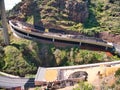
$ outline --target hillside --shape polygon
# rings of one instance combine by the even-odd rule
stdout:
[[[75,22],[85,22],[85,19],[88,18],[88,1],[76,0],[73,1],[69,0],[39,0],[35,1],[31,0],[22,0],[24,1],[18,4],[18,5],[14,7],[12,11],[10,11],[12,16],[13,15],[14,15],[27,21],[34,24],[35,25],[42,25],[47,28],[54,28],[65,29],[69,29],[69,26],[71,26],[75,24],[77,23]]]
[[[8,15],[8,19],[15,19],[27,22],[32,24],[36,27],[42,26],[46,28],[50,28],[66,30],[67,32],[71,33],[76,32],[73,34],[82,34],[90,36],[94,36],[102,38],[111,42],[118,43],[119,45],[120,41],[120,9],[119,4],[120,6],[120,1],[118,0],[66,0],[21,0],[23,1],[16,5],[13,9],[9,11]],[[17,75],[23,76],[27,74],[33,73],[34,74],[39,66],[49,67],[50,66],[56,66],[75,65],[91,63],[116,60],[120,59],[116,56],[113,56],[107,52],[93,51],[87,50],[83,50],[78,47],[56,47],[55,45],[49,44],[43,44],[39,42],[32,41],[18,38],[14,37],[12,33],[11,32],[9,33],[11,40],[11,44],[8,46],[4,46],[2,37],[0,37],[0,70],[5,72],[10,73]],[[1,34],[1,30],[0,32],[0,36]]]
[[[46,28],[52,28],[57,29],[68,30],[68,32],[76,31],[78,34],[78,32],[89,36],[96,36],[105,39],[109,41],[112,41],[118,44],[119,40],[115,41],[115,40],[120,38],[120,36],[116,36],[115,39],[112,40],[111,40],[114,35],[111,35],[111,33],[117,35],[120,33],[120,9],[119,4],[120,6],[120,1],[118,0],[77,0],[71,1],[73,0],[35,0],[37,1],[31,0],[22,0],[22,2],[21,2],[17,5],[10,11],[9,12],[9,16],[10,18],[14,18],[25,21],[29,23],[34,24],[35,27],[43,26]],[[103,31],[107,31],[108,35],[111,38],[103,37],[104,34],[106,35],[106,33],[102,33],[100,32],[105,32]]]

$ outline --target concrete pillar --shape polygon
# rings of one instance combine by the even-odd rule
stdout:
[[[54,42],[55,41],[54,37],[52,41]]]
[[[106,46],[105,50],[107,50],[109,48]]]
[[[10,42],[8,33],[7,20],[6,20],[5,7],[4,0],[0,0],[0,4],[1,12],[1,18],[2,22],[3,32],[4,41],[5,45],[9,45]]]
[[[79,46],[81,46],[81,42],[79,42]]]
[[[29,33],[27,33],[28,38],[29,37]]]

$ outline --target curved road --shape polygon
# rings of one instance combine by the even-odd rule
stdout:
[[[21,86],[23,89],[27,87],[34,87],[34,78],[29,78],[31,79],[27,78],[13,78],[2,76],[0,76],[0,87],[3,88],[10,88],[17,87]]]

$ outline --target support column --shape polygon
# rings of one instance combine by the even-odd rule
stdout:
[[[6,19],[5,8],[4,0],[0,0],[0,4],[1,12],[1,18],[2,22],[3,32],[4,41],[5,45],[9,45],[10,43],[8,32],[7,21]]]
[[[79,42],[79,46],[81,46],[81,42]]]
[[[54,37],[52,41],[54,42],[55,41]]]
[[[107,50],[109,48],[106,46],[105,50]]]
[[[29,37],[29,33],[27,33],[28,38]]]

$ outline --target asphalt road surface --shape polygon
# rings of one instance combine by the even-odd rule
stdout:
[[[2,76],[0,76],[0,87],[3,88],[10,88],[17,87],[21,86],[23,88],[34,87],[34,78],[13,78]]]

